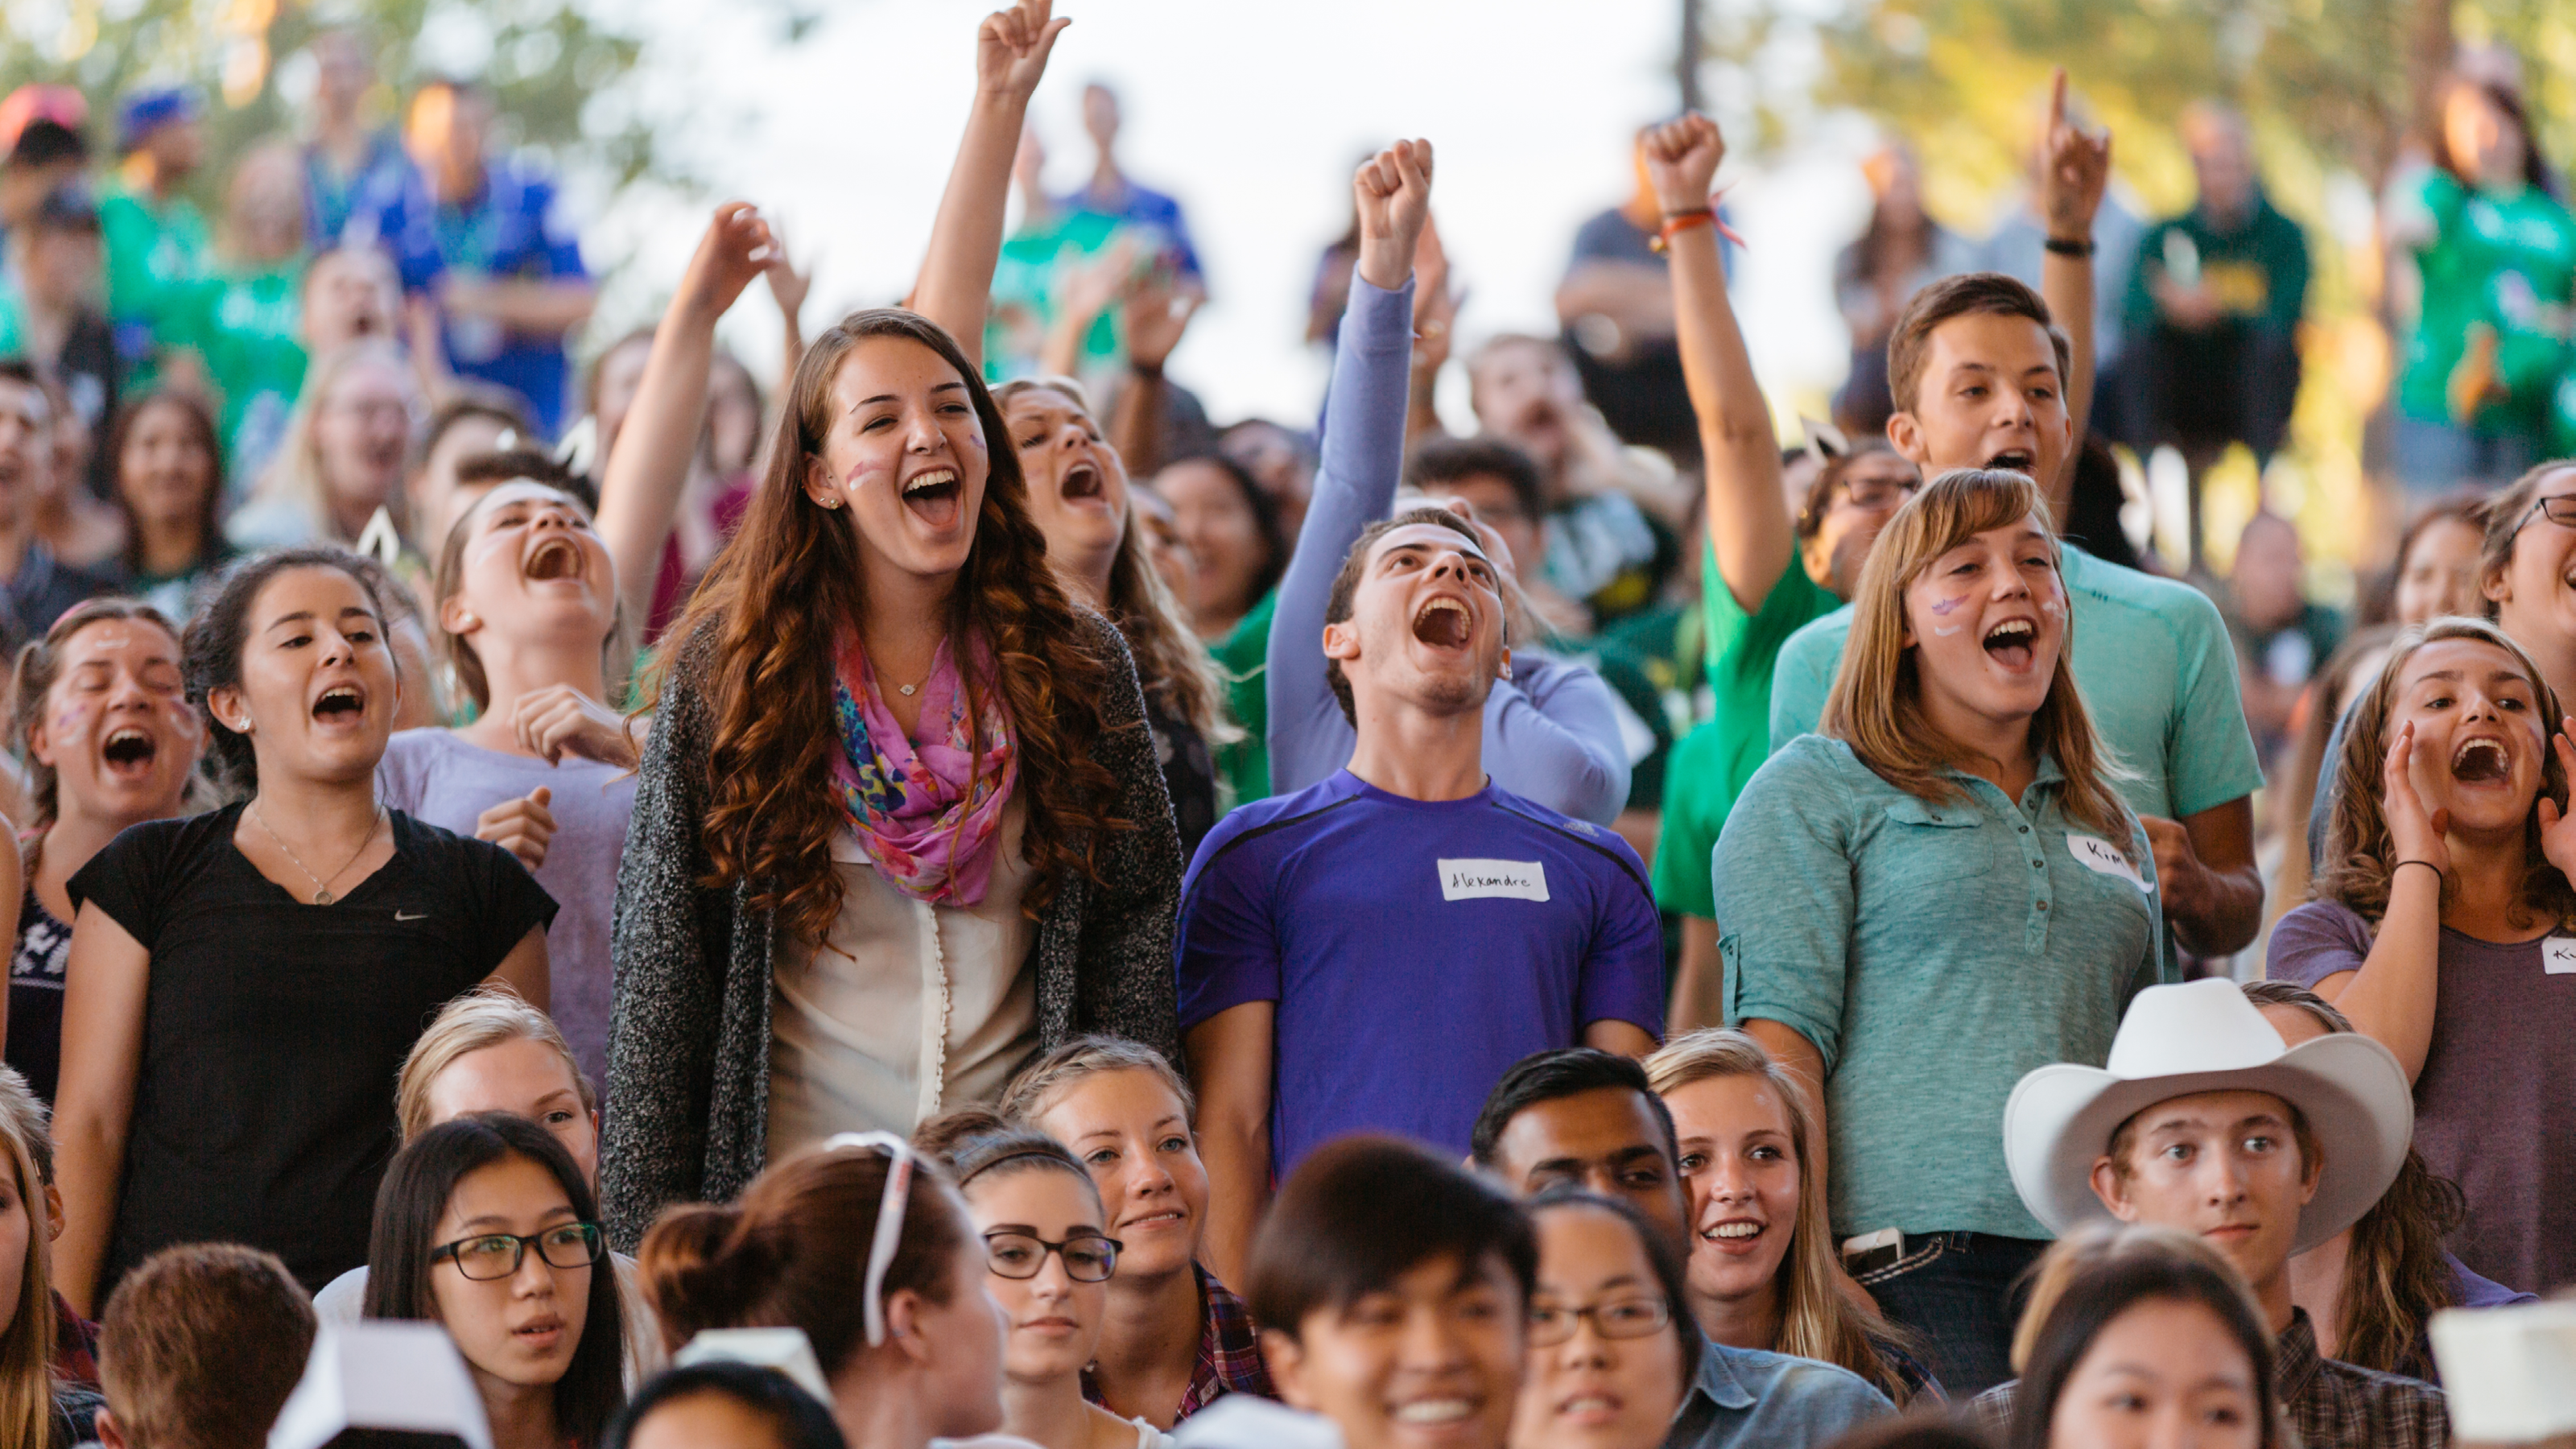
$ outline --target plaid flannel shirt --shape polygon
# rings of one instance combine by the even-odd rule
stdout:
[[[1203,1311],[1201,1336],[1191,1378],[1175,1417],[1176,1425],[1228,1393],[1246,1393],[1273,1400],[1278,1397],[1260,1353],[1257,1334],[1245,1303],[1200,1265],[1193,1265]],[[1082,1387],[1086,1399],[1106,1407],[1091,1369],[1083,1370]]]

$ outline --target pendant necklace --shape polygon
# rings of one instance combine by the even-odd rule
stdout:
[[[329,882],[313,873],[265,821],[255,803],[245,807],[249,816],[302,873],[306,874],[317,890],[312,903],[317,906],[329,906],[337,899],[328,887]],[[372,843],[375,834],[384,822],[384,807],[379,802],[370,830],[357,849],[329,879],[334,881],[348,870]]]

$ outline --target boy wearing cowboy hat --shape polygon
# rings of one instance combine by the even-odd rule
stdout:
[[[2019,1196],[2040,1221],[2058,1234],[2095,1217],[2155,1223],[2199,1234],[2244,1275],[2276,1336],[2276,1370],[2283,1407],[2308,1449],[2418,1449],[2448,1442],[2444,1396],[2428,1384],[2321,1358],[2310,1320],[2292,1304],[2288,1260],[2348,1228],[2383,1195],[2402,1163],[2413,1131],[2412,1095],[2402,1069],[2387,1049],[2359,1034],[2334,1034],[2290,1047],[2233,983],[2216,979],[2147,988],[2132,1001],[2103,1069],[2061,1062],[2032,1071],[2015,1087],[2004,1113],[2005,1156]],[[1981,1412],[2009,1404],[2009,1383],[1979,1402]]]

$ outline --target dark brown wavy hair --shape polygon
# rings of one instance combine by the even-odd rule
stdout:
[[[2542,779],[2524,830],[2525,876],[2512,917],[2517,925],[2576,922],[2576,888],[2548,861],[2541,847],[2537,800],[2545,797],[2563,809],[2570,795],[2567,774],[2548,742],[2559,735],[2563,715],[2560,703],[2531,657],[2496,625],[2486,621],[2446,616],[2402,631],[2373,685],[2353,706],[2334,782],[2334,799],[2322,858],[2327,864],[2312,887],[2313,898],[2337,901],[2376,926],[2385,914],[2397,855],[2384,810],[2382,783],[2400,677],[2413,654],[2428,644],[2455,639],[2491,645],[2511,658],[2533,689],[2541,733]],[[2445,876],[2441,897],[2447,903],[2457,887]]]
[[[909,310],[871,309],[852,314],[814,340],[799,363],[749,512],[672,632],[683,643],[667,656],[706,697],[713,723],[703,844],[712,868],[703,885],[752,884],[751,905],[777,912],[782,925],[819,940],[837,915],[843,894],[827,846],[844,819],[830,767],[841,740],[832,700],[835,641],[862,616],[865,569],[851,523],[808,497],[805,478],[829,431],[830,385],[852,350],[869,338],[902,338],[936,352],[963,379],[987,446],[989,472],[971,546],[950,598],[951,639],[975,641],[990,653],[991,678],[966,667],[970,729],[977,731],[986,690],[996,687],[1013,726],[1026,817],[1023,848],[1032,873],[1023,909],[1039,915],[1069,872],[1097,881],[1096,852],[1103,831],[1134,826],[1110,815],[1119,781],[1095,758],[1111,664],[1046,565],[1044,536],[1028,512],[1024,478],[1006,425],[978,371],[943,329]],[[666,668],[651,684],[656,705],[671,676]]]

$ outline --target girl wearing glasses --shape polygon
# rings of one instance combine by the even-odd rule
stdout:
[[[1627,1204],[1577,1190],[1559,1188],[1528,1203],[1539,1246],[1538,1276],[1529,1311],[1527,1361],[1508,1449],[1652,1449],[1665,1441],[1695,1375],[1704,1347],[1688,1316],[1682,1264],[1668,1243]]]
[[[394,1159],[376,1205],[364,1317],[439,1321],[454,1341],[483,1399],[495,1449],[594,1449],[623,1404],[621,1306],[591,1191],[557,1137],[525,1118],[497,1112],[460,1117],[421,1134]]]
[[[957,1113],[967,1131],[945,1153],[987,1253],[987,1287],[1008,1322],[1003,1364],[1003,1431],[1049,1449],[1170,1449],[1172,1438],[1142,1419],[1129,1420],[1084,1399],[1082,1373],[1099,1351],[1110,1279],[1122,1245],[1105,1232],[1102,1195],[1081,1163],[1059,1141],[1038,1132],[1008,1129],[990,1112]]]

